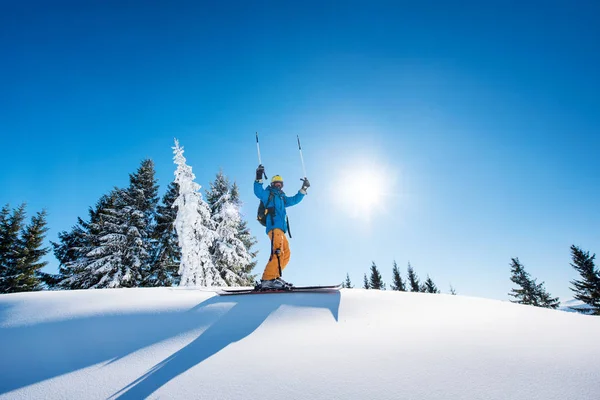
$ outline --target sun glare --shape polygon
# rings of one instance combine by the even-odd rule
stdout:
[[[390,183],[383,168],[372,166],[360,166],[353,169],[346,169],[341,175],[341,179],[338,180],[339,184],[338,192],[340,195],[337,201],[343,209],[352,216],[367,220],[382,210],[385,193],[388,192]]]

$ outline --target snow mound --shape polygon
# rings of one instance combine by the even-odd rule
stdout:
[[[169,398],[174,399],[458,399],[589,400],[598,398],[600,371],[600,318],[462,296],[351,289],[335,293],[293,293],[218,297],[210,289],[150,288],[27,293],[0,295],[0,399],[44,398],[113,399]]]

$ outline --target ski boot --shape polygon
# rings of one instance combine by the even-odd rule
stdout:
[[[272,280],[261,280],[260,284],[259,285],[259,290],[289,290],[294,286],[280,278],[276,278]]]

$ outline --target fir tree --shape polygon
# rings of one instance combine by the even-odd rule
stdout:
[[[181,251],[178,244],[178,239],[174,224],[177,216],[177,208],[174,203],[179,194],[179,190],[178,186],[175,182],[171,182],[168,187],[161,204],[157,206],[156,215],[156,222],[153,234],[154,245],[151,265],[149,271],[144,277],[143,286],[173,286],[178,284],[180,279],[178,272],[181,256]]]
[[[19,233],[23,227],[23,222],[25,218],[25,205],[23,204],[11,212],[10,206],[7,203],[0,212],[0,293],[9,293],[12,291],[11,278],[17,269],[20,255],[19,248],[20,248]]]
[[[92,262],[88,255],[102,244],[100,240],[104,225],[103,217],[107,210],[114,207],[116,192],[114,191],[107,195],[103,195],[93,208],[88,209],[89,221],[85,221],[78,217],[78,222],[70,232],[62,231],[59,235],[59,243],[52,242],[54,253],[59,262],[59,273],[46,280],[48,286],[63,289],[85,289],[94,287],[102,278],[87,266]]]
[[[540,307],[556,309],[560,305],[558,298],[554,298],[545,290],[543,282],[539,284],[525,271],[524,267],[517,258],[511,258],[511,281],[518,285],[517,289],[513,288],[509,294],[517,300],[510,300],[515,303],[530,305]]]
[[[370,279],[369,284],[370,288],[375,289],[381,290],[385,290],[385,285],[383,282],[382,277],[375,263],[376,262],[372,262]]]
[[[572,260],[571,266],[580,274],[581,280],[570,281],[572,285],[571,290],[575,293],[574,298],[581,301],[592,309],[582,309],[574,308],[576,311],[587,314],[600,315],[600,271],[594,266],[595,254],[590,256],[589,252],[585,251],[574,245],[571,246]]]
[[[420,292],[421,290],[420,283],[418,277],[414,271],[409,261],[408,266],[408,281],[410,286],[411,292]]]
[[[250,274],[256,265],[256,258],[258,251],[252,249],[257,243],[256,237],[252,235],[248,226],[248,223],[245,219],[241,218],[236,233],[236,238],[242,241],[252,261],[245,266],[242,266],[241,270],[242,276],[247,278],[248,283],[253,283],[256,278],[256,275]],[[235,182],[234,182],[231,188],[231,201],[241,209],[242,205],[239,194],[239,188]]]
[[[69,285],[80,285],[85,288],[110,288],[139,286],[144,281],[144,275],[150,274],[152,248],[154,244],[152,236],[154,229],[154,217],[158,200],[154,166],[152,160],[143,160],[137,171],[130,175],[130,183],[127,189],[115,188],[103,201],[103,207],[99,209],[94,222],[89,224],[86,239],[80,255],[71,267],[75,273],[63,283]]]
[[[232,186],[223,172],[219,171],[214,181],[210,183],[210,189],[206,193],[207,202],[211,211],[211,218],[216,230],[216,237],[210,248],[210,253],[222,280],[229,286],[247,286],[253,283],[254,277],[249,274],[254,265],[253,258],[255,254],[250,251],[253,241],[246,226],[243,222],[240,212],[240,200],[237,185]]]
[[[366,289],[370,289],[370,286],[369,281],[365,272],[364,277],[363,288]]]
[[[440,293],[439,289],[437,287],[433,281],[428,275],[427,278],[423,286],[422,291],[422,292],[429,293]]]
[[[127,249],[122,256],[122,269],[125,277],[131,273],[131,279],[124,279],[118,284],[125,286],[139,286],[147,276],[152,274],[153,261],[152,257],[156,242],[153,236],[155,232],[155,226],[156,208],[159,200],[158,195],[158,188],[153,161],[149,159],[144,159],[135,174],[130,174],[130,183],[128,188],[121,191],[119,198],[121,202],[115,216],[121,217],[127,230],[122,232],[127,243]]]
[[[394,261],[393,264],[393,282],[391,286],[391,289],[397,291],[406,291],[406,286],[401,277],[396,261]]]
[[[212,219],[209,205],[203,199],[200,192],[201,186],[195,182],[195,177],[190,166],[186,165],[186,160],[183,154],[184,150],[175,139],[174,156],[174,161],[177,166],[175,182],[179,185],[179,194],[174,204],[178,209],[175,225],[181,250],[181,261],[179,271],[182,285],[225,286],[226,284],[213,262],[210,250],[216,238],[215,228]]]
[[[350,289],[351,288],[353,288],[353,286],[350,279],[348,272],[346,278],[346,279],[342,287]]]
[[[8,219],[8,205],[0,211],[0,218],[2,242],[1,246],[4,250],[6,245],[11,244],[11,247],[7,253],[2,252],[2,260],[0,260],[0,268],[2,272],[0,284],[0,293],[12,293],[37,290],[41,290],[40,271],[47,263],[40,260],[47,254],[50,249],[42,247],[47,230],[46,223],[46,212],[42,211],[35,215],[27,226],[23,227],[23,222],[25,215],[25,206],[21,205]]]

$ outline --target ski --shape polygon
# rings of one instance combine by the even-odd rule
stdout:
[[[264,294],[287,293],[305,293],[309,292],[318,293],[323,293],[338,292],[342,287],[342,283],[337,285],[315,286],[310,286],[292,287],[284,289],[272,289],[262,290],[254,288],[252,289],[222,289],[216,294],[221,295],[231,295],[254,294]]]

